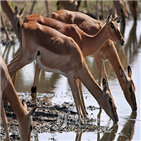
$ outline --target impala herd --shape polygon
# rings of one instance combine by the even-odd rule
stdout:
[[[121,16],[112,18],[111,14],[108,16],[105,24],[88,16],[83,13],[65,10],[60,10],[56,12],[52,12],[49,18],[36,14],[33,14],[25,17],[24,22],[21,21],[20,16],[17,12],[17,9],[15,9],[13,25],[15,25],[18,27],[14,27],[18,36],[20,43],[20,52],[6,67],[6,65],[2,57],[0,55],[1,87],[1,116],[3,120],[4,125],[8,140],[10,141],[9,133],[7,123],[7,119],[5,113],[2,96],[4,96],[10,104],[14,111],[16,115],[19,125],[20,136],[22,141],[29,141],[32,128],[33,124],[31,115],[32,116],[36,108],[37,107],[33,108],[28,114],[26,104],[21,102],[17,94],[11,78],[18,70],[22,68],[26,65],[36,60],[36,68],[33,86],[32,86],[31,90],[31,94],[33,102],[36,103],[36,98],[37,88],[40,71],[42,69],[46,71],[57,73],[64,75],[68,80],[72,93],[78,114],[81,118],[82,116],[87,117],[88,113],[87,113],[83,96],[81,82],[83,83],[92,95],[107,114],[113,121],[114,123],[118,122],[118,115],[116,109],[115,103],[109,88],[108,80],[103,61],[109,59],[114,69],[118,79],[124,95],[126,99],[133,111],[137,110],[136,98],[135,93],[135,87],[132,78],[132,71],[129,65],[128,68],[128,77],[124,71],[117,52],[114,45],[113,41],[118,43],[122,45],[124,44],[124,39],[118,29],[118,23],[122,20]],[[84,58],[90,55],[95,58],[98,70],[99,75],[99,79],[98,84],[93,77],[86,64]],[[2,5],[4,10],[6,10],[6,5],[3,0]],[[102,80],[103,90],[100,88]],[[7,11],[11,12],[10,9],[7,8]]]

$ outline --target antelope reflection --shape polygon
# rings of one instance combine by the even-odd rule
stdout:
[[[135,20],[132,27],[133,28],[131,28],[127,42],[125,45],[125,50],[124,48],[126,56],[130,56],[128,58],[130,59],[129,62],[130,63],[131,63],[131,59],[133,59],[135,55],[136,56],[138,52],[137,38],[136,33],[137,22]]]
[[[118,130],[118,125],[117,124],[113,124],[113,125],[110,129],[109,128],[107,132],[106,130],[101,139],[97,140],[98,141],[114,141],[116,134]]]
[[[81,141],[82,135],[82,131],[76,134],[76,136],[75,141]]]
[[[123,67],[126,68],[128,64],[130,64],[134,61],[134,57],[137,55],[139,47],[137,40],[136,29],[137,31],[137,21],[134,21],[134,22],[130,31],[128,35],[129,35],[126,43],[123,49],[121,48],[123,47],[119,47],[118,53],[122,63]]]
[[[132,140],[134,133],[135,124],[137,115],[137,112],[132,112],[128,120],[124,125],[123,128],[120,133],[118,137],[117,141]],[[117,124],[113,124],[113,126],[109,129],[106,131],[105,132],[101,138],[100,137],[100,133],[97,134],[97,141],[114,141],[115,138],[117,134],[118,129],[118,125]]]
[[[135,120],[137,116],[137,112],[132,112],[129,119],[125,124],[117,140],[119,141],[130,140],[133,138],[135,125],[136,120]]]

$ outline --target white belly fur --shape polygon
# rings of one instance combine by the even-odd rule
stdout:
[[[40,56],[37,55],[36,58],[37,63],[39,66],[39,67],[45,71],[50,72],[57,73],[61,74],[66,77],[66,74],[63,72],[57,69],[52,69],[45,66],[41,63]]]

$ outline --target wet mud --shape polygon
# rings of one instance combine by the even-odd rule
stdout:
[[[106,128],[105,126],[98,126],[97,123],[98,122],[96,119],[92,118],[88,118],[82,117],[82,123],[80,120],[78,115],[75,111],[74,109],[75,107],[74,103],[66,102],[60,105],[56,105],[56,104],[50,102],[48,103],[41,100],[37,100],[37,108],[33,116],[34,128],[33,126],[32,132],[34,131],[35,135],[37,133],[51,132],[49,133],[56,132],[60,133],[65,132],[73,132],[71,131],[78,133],[81,131],[82,132],[92,132],[99,131],[101,132],[107,129]],[[16,140],[20,140],[18,125],[16,117],[13,110],[9,104],[7,107],[5,107],[8,120],[9,129],[10,135],[11,140],[15,141]],[[6,140],[6,136],[5,131],[1,122],[1,128],[0,139],[2,140]],[[33,109],[34,105],[30,100],[26,100],[27,108],[28,106],[28,112],[32,107]],[[92,111],[96,110],[100,110],[99,109],[98,107],[90,106],[85,108]]]

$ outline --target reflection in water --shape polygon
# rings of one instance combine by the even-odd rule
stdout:
[[[132,140],[134,133],[134,128],[136,120],[137,114],[137,112],[132,112],[129,119],[125,124],[117,140],[120,141],[121,141],[130,140],[128,141]]]
[[[75,141],[81,141],[82,136],[82,132],[78,132],[80,133],[76,133],[76,136]]]
[[[132,140],[132,138],[134,134],[134,128],[136,120],[137,114],[137,112],[132,112],[128,120],[124,125],[122,131],[121,129],[121,134],[120,132],[117,140],[120,141],[121,141],[130,140],[128,141]],[[113,124],[113,126],[111,128],[107,129],[101,138],[100,139],[100,134],[97,134],[97,141],[113,141],[115,139],[117,131],[118,131],[118,124]]]
[[[36,133],[34,133],[30,136],[32,136],[32,140],[37,141],[39,141],[38,134]]]
[[[118,124],[114,124],[114,122],[112,127],[108,129],[109,125],[108,126],[106,130],[102,136],[103,137],[100,137],[100,133],[98,129],[97,136],[97,141],[113,141],[115,137],[118,130]],[[98,114],[97,117],[97,126],[100,127],[100,119],[102,110],[100,109]]]
[[[137,116],[137,112],[132,112],[129,118],[125,124],[124,124],[123,128],[119,134],[117,141],[123,141],[127,140],[131,141],[133,137],[134,133],[134,128]],[[117,134],[118,128],[118,124],[113,124],[113,126],[105,131],[101,138],[100,139],[100,134],[98,131],[97,136],[97,141],[114,141]],[[97,116],[98,118],[99,119],[100,119],[101,111],[101,109]],[[98,124],[100,124],[99,122]]]
[[[105,132],[100,140],[97,141],[113,141],[115,138],[116,134],[118,130],[118,125],[117,124],[113,124],[113,126]]]
[[[124,141],[128,140],[131,141],[134,134],[134,128],[136,120],[137,114],[137,112],[132,112],[129,118],[125,124],[124,125],[120,133],[117,134],[118,128],[119,128],[118,124],[113,124],[109,129],[109,125],[102,135],[102,137],[100,137],[100,133],[98,134],[97,135],[97,141],[114,141],[115,139],[118,141]],[[59,139],[57,135],[59,133],[52,132],[51,135],[53,137],[47,136],[45,133],[46,140],[51,140],[58,141]],[[81,141],[81,140],[83,141],[83,132],[81,131],[77,133],[76,133],[75,137],[75,141]],[[36,134],[33,133],[32,138],[33,139],[36,141],[40,140],[38,138],[38,134],[34,133]],[[101,109],[96,117],[100,118],[101,113]],[[88,133],[87,132],[88,136],[93,135],[93,133]],[[64,135],[60,133],[61,137],[62,136]],[[117,139],[116,138],[116,136],[118,136]]]
[[[26,92],[26,91],[30,92],[31,87],[33,84],[34,75],[35,69],[35,64],[33,63],[29,65],[24,68],[17,73],[16,78],[15,86],[17,91],[20,92]],[[46,72],[42,70],[40,74],[38,86],[38,93],[53,93],[53,88],[54,90],[56,88],[56,84],[58,80],[59,78],[60,80],[60,76],[59,74],[51,73],[46,73]],[[47,78],[46,76],[47,74]],[[22,85],[19,85],[20,84]]]
[[[128,37],[125,43],[126,43],[123,49],[120,49],[123,47],[119,47],[118,53],[121,61],[124,68],[125,70],[126,68],[128,65],[129,64],[131,64],[135,56],[137,55],[139,47],[140,47],[137,42],[137,38],[136,31],[137,23],[138,22],[134,21],[131,29],[128,35]]]
[[[132,28],[131,28],[127,42],[125,46],[125,50],[124,48],[126,56],[128,56],[129,59],[127,63],[130,63],[131,65],[131,63],[134,58],[134,56],[136,56],[138,52],[138,46],[137,42],[136,29],[137,23],[138,22],[134,21]]]
[[[102,113],[101,107],[97,116],[97,126],[100,127],[100,123],[101,111]],[[101,140],[100,139],[100,132],[98,127],[97,137],[97,141]]]
[[[46,78],[45,75],[45,71],[42,70],[40,75],[39,84],[38,86],[40,90],[37,92],[44,93],[53,93],[53,91],[56,87],[56,85],[57,81],[61,78],[59,74],[55,73],[52,73],[51,76]],[[42,87],[45,85],[45,88]],[[40,89],[41,88],[43,89]]]

